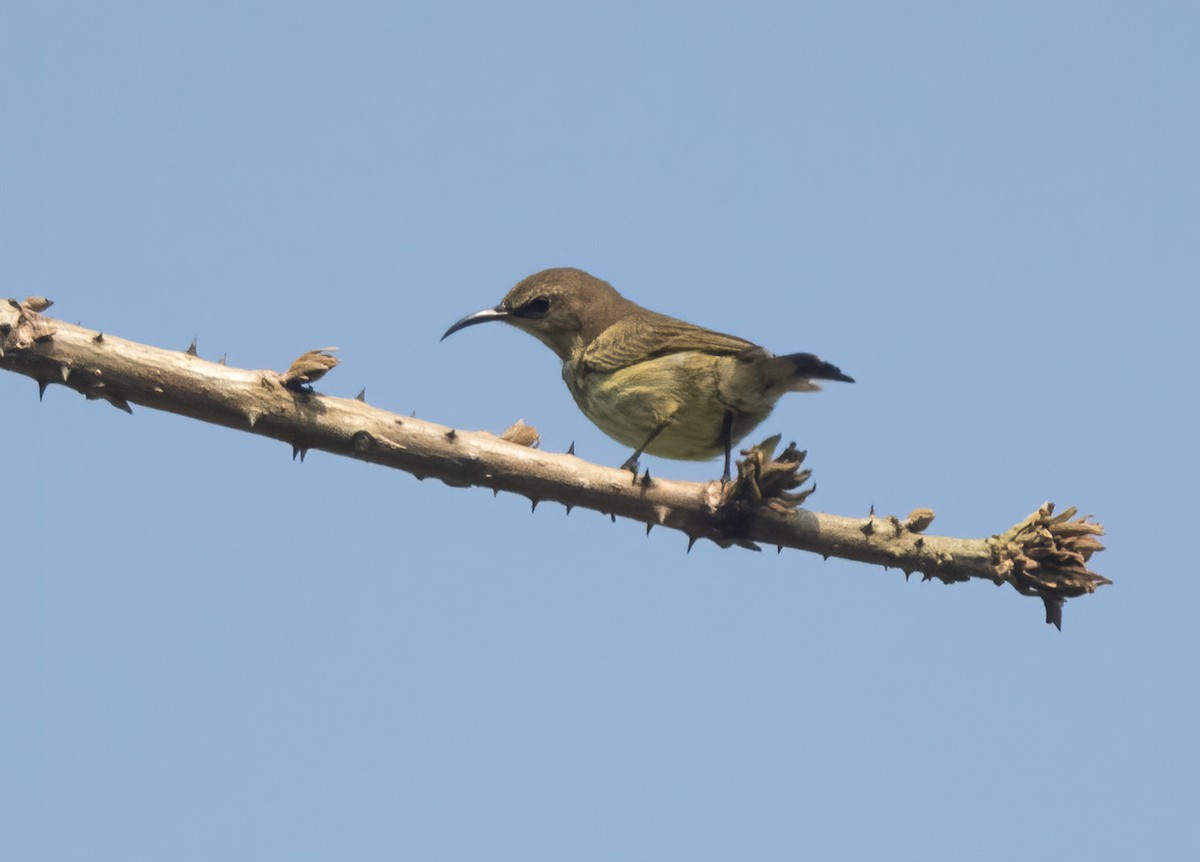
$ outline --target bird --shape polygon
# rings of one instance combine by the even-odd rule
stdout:
[[[638,473],[640,456],[647,454],[672,459],[701,461],[724,455],[723,481],[729,481],[731,448],[768,417],[780,397],[790,391],[818,391],[817,379],[854,383],[854,379],[810,352],[776,355],[752,342],[651,311],[622,296],[612,285],[577,268],[559,267],[536,272],[516,284],[496,306],[467,315],[448,327],[441,340],[469,326],[500,320],[537,338],[561,359],[563,379],[581,412],[608,436],[634,451],[621,467]]]

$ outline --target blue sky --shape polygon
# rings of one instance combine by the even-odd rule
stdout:
[[[343,363],[319,388],[461,428],[501,430],[520,417],[540,429],[544,446],[616,466],[628,455],[576,412],[550,353],[530,338],[496,325],[437,341],[450,322],[496,301],[519,278],[551,265],[582,266],[647,306],[786,351],[817,351],[859,381],[785,399],[763,428],[807,447],[818,488],[810,507],[849,515],[934,508],[936,532],[975,537],[1005,529],[1047,499],[1094,513],[1109,531],[1096,567],[1116,584],[1067,605],[1063,633],[1043,624],[1040,603],[991,586],[905,583],[899,573],[796,553],[729,552],[598,515],[424,481],[315,452],[301,466],[282,444],[137,408],[131,417],[54,386],[39,405],[33,381],[0,373],[4,553],[0,567],[0,856],[17,859],[1008,859],[1176,857],[1197,845],[1196,575],[1188,527],[1196,479],[1196,239],[1200,225],[1197,10],[1186,3],[489,4],[8,3],[0,13],[0,295],[53,297],[55,315],[127,337],[257,368],[282,368],[303,350],[336,343]],[[721,465],[645,461],[657,476],[712,479]]]

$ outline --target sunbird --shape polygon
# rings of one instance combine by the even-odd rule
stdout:
[[[465,316],[446,330],[442,339],[466,327],[498,319],[536,337],[562,361],[562,377],[581,411],[605,434],[635,451],[622,466],[636,473],[642,453],[673,459],[706,460],[724,454],[724,480],[729,480],[731,448],[768,417],[784,392],[819,390],[813,380],[855,381],[840,369],[808,352],[778,356],[747,340],[705,328],[643,308],[622,295],[608,283],[576,268],[549,268],[517,283],[497,305]]]

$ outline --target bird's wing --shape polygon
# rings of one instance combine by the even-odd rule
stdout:
[[[713,355],[736,355],[757,347],[744,339],[703,328],[674,318],[652,313],[623,319],[597,336],[584,351],[581,359],[583,367],[592,372],[611,372],[654,358],[685,351],[698,351]]]

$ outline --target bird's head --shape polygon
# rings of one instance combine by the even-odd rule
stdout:
[[[525,278],[511,289],[497,306],[468,315],[455,323],[443,334],[442,339],[468,326],[499,319],[536,337],[565,361],[626,312],[633,305],[607,283],[573,267],[545,270]]]

